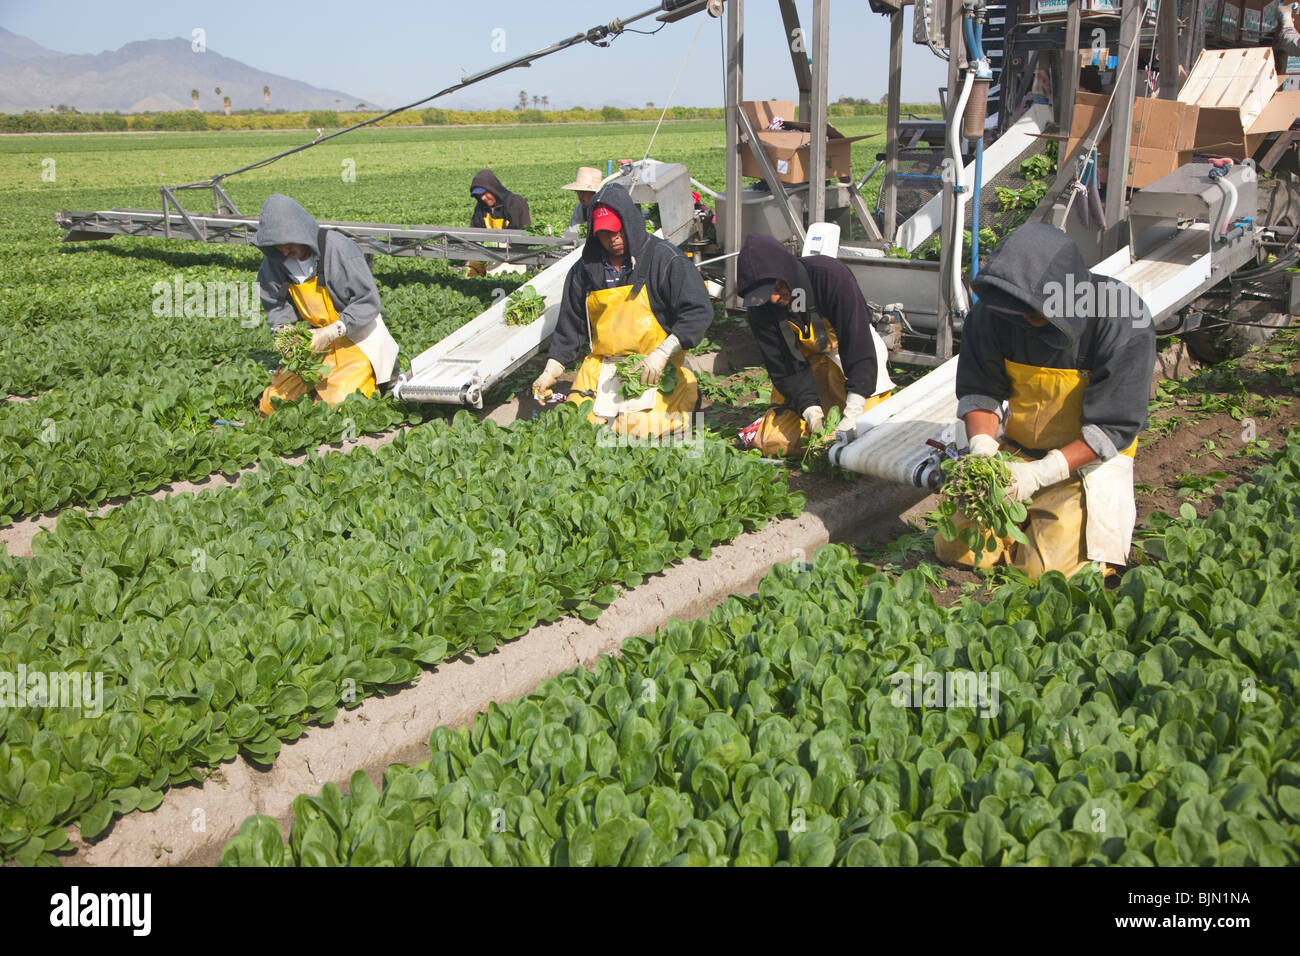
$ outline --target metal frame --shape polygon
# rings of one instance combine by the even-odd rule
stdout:
[[[366,252],[372,254],[467,261],[478,260],[496,263],[544,264],[558,260],[575,247],[576,240],[561,237],[532,235],[519,230],[417,226],[318,220],[320,226],[337,231],[353,240]],[[258,217],[192,214],[184,209],[168,187],[160,187],[165,209],[171,204],[177,211],[131,210],[119,209],[95,212],[61,212],[55,215],[56,224],[67,231],[63,241],[83,241],[107,239],[115,235],[139,237],[195,239],[212,243],[252,244],[258,225]]]

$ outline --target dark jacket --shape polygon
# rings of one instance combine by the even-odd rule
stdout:
[[[505,220],[505,228],[518,229],[531,225],[532,221],[527,201],[522,197],[508,191],[490,169],[482,169],[474,177],[471,184],[471,189],[482,188],[491,193],[497,200],[497,205],[489,207],[476,196],[476,204],[470,226],[480,228],[485,227],[487,215]]]
[[[1008,236],[972,285],[980,299],[965,320],[956,380],[959,418],[976,409],[999,412],[1001,402],[1011,397],[1005,361],[1047,368],[1087,370],[1090,374],[1082,402],[1082,439],[1104,461],[1130,445],[1146,424],[1150,385],[1154,370],[1156,331],[1147,308],[1130,288],[1115,280],[1090,273],[1075,243],[1064,233],[1045,223],[1028,223]],[[1040,313],[1050,324],[1041,328],[1032,325],[1015,311]]]
[[[258,276],[260,298],[270,324],[273,328],[298,321],[300,317],[289,298],[290,277],[284,265],[284,257],[275,247],[281,244],[295,243],[308,246],[314,255],[319,257],[318,241],[319,225],[295,200],[280,194],[271,194],[260,209],[258,229],[253,242],[265,255]],[[380,295],[364,255],[353,239],[333,231],[326,243],[323,271],[318,257],[317,275],[324,274],[326,287],[349,336],[356,336],[370,329],[380,312]]]
[[[622,221],[629,255],[637,270],[643,273],[651,310],[664,331],[677,337],[684,350],[700,344],[712,321],[713,310],[704,281],[696,267],[673,245],[646,233],[644,217],[623,186],[612,182],[597,192],[591,204],[601,203],[614,209]],[[586,301],[589,292],[607,288],[604,276],[606,254],[597,235],[593,234],[586,239],[580,259],[568,274],[555,330],[551,342],[549,357],[565,365],[571,363],[583,348],[590,347]],[[646,257],[650,257],[648,272],[642,265]]]
[[[768,303],[748,310],[748,320],[774,387],[785,397],[788,404],[797,411],[822,403],[810,364],[800,351],[790,349],[782,325],[793,320],[807,333],[813,308],[820,313],[837,337],[848,390],[868,398],[876,394],[880,370],[866,302],[850,270],[835,258],[819,255],[796,258],[781,242],[768,235],[753,235],[747,238],[738,257],[737,285],[742,293],[757,283],[780,278],[794,292],[804,286],[797,265],[802,262],[807,272],[810,288],[805,291],[806,310],[797,312]],[[796,297],[791,309],[799,305]]]

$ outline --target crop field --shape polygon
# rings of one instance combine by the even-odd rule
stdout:
[[[768,383],[744,318],[721,313],[697,353],[714,363],[699,376],[708,431],[694,448],[609,447],[570,406],[504,428],[464,411],[353,396],[336,409],[302,400],[262,420],[255,405],[278,362],[264,317],[191,310],[168,290],[187,283],[254,283],[261,255],[252,247],[124,238],[64,245],[52,219],[59,210],[158,209],[158,186],[195,181],[304,142],[308,132],[0,135],[0,674],[102,679],[94,708],[0,705],[0,863],[58,864],[187,785],[210,782],[235,758],[269,770],[286,746],[435,671],[493,654],[548,621],[589,621],[649,579],[849,488],[844,477],[772,466],[727,440],[765,408]],[[806,565],[776,565],[754,593],[623,643],[621,655],[549,680],[525,697],[495,701],[467,728],[439,727],[424,759],[298,796],[291,819],[248,816],[221,856],[223,864],[359,865],[1300,864],[1300,719],[1296,716],[1300,443],[1295,409],[1300,343],[1291,331],[1246,358],[1159,384],[1136,464],[1141,517],[1135,565],[1119,582],[1049,576],[1039,583],[935,568],[921,524],[932,498],[855,543],[822,548]],[[488,166],[558,233],[569,223],[575,167],[644,155],[654,124],[365,130],[225,183],[240,212],[255,215],[266,194],[287,193],[319,219],[468,225],[472,173]],[[527,277],[462,278],[459,263],[376,256],[384,318],[408,362]],[[706,120],[665,122],[651,152],[721,190],[723,126]],[[998,685],[954,706],[897,697],[897,673],[980,672]],[[883,118],[836,119],[846,136],[881,132]],[[525,368],[488,399],[502,405],[536,373]],[[881,140],[854,144],[855,169],[869,169]]]
[[[1201,525],[1192,514],[1171,521],[1146,546],[1153,560],[1109,591],[1097,574],[1006,584],[987,602],[937,606],[917,570],[895,578],[859,564],[837,545],[823,548],[808,569],[777,566],[752,598],[731,598],[704,621],[670,624],[653,637],[625,643],[622,657],[547,682],[528,698],[492,707],[464,731],[436,730],[426,763],[388,768],[381,789],[360,773],[344,797],[334,785],[297,799],[287,847],[274,819],[250,816],[222,859],[233,865],[811,865],[1295,865],[1300,862],[1300,730],[1296,708],[1297,538],[1300,534],[1300,440],[1296,434],[1280,458]],[[927,674],[988,674],[945,701]]]

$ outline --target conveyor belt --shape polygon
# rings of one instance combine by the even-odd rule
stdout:
[[[482,408],[482,392],[533,357],[554,331],[566,277],[581,255],[581,249],[576,249],[564,258],[550,266],[527,283],[546,300],[547,307],[542,317],[525,326],[508,325],[503,319],[508,297],[502,297],[473,320],[413,359],[411,372],[394,386],[393,393],[398,400],[450,404],[469,404]]]
[[[927,439],[965,444],[964,427],[957,421],[955,383],[958,358],[955,357],[862,415],[857,422],[857,438],[846,445],[833,447],[829,455],[831,463],[845,469],[902,484],[925,487],[929,471],[937,467],[936,450],[926,444]]]

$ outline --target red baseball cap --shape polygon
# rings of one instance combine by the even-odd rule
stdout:
[[[592,232],[606,231],[617,232],[621,230],[623,226],[621,219],[611,207],[601,204],[593,208],[592,219]]]

